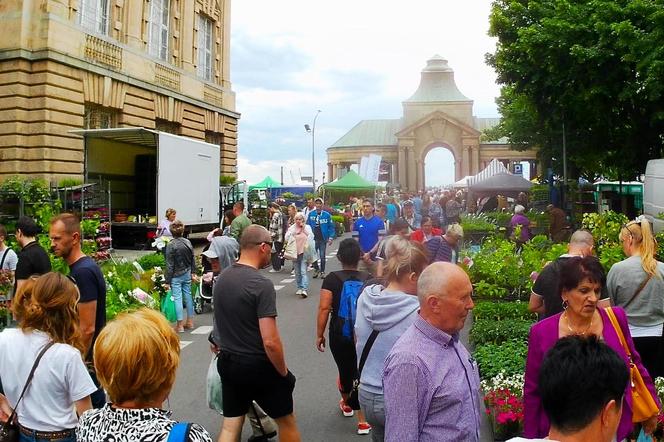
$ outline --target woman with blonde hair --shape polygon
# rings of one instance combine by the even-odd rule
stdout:
[[[620,236],[626,259],[612,266],[607,276],[607,290],[612,304],[623,308],[627,316],[629,327],[635,346],[643,361],[644,365],[653,378],[664,376],[664,340],[663,336],[664,322],[664,264],[655,259],[657,244],[653,235],[651,224],[645,216],[641,216],[621,227]]]
[[[382,373],[384,360],[396,341],[415,320],[419,306],[417,295],[417,283],[419,276],[429,263],[428,255],[422,244],[403,237],[398,234],[389,239],[385,247],[387,259],[384,268],[385,284],[368,285],[358,298],[355,327],[356,355],[359,365],[364,358],[365,362],[360,374],[359,401],[367,421],[372,427],[371,433],[373,442],[384,440],[385,420],[382,381]]]
[[[160,222],[157,228],[157,236],[164,236],[172,238],[173,235],[170,229],[171,224],[175,221],[177,212],[172,208],[168,208],[165,213],[165,217]]]
[[[193,247],[190,241],[183,237],[184,229],[184,225],[180,220],[175,220],[171,225],[171,231],[174,239],[168,243],[164,252],[166,264],[165,281],[168,288],[172,290],[172,294],[174,298],[177,318],[176,331],[180,333],[187,329],[194,329],[193,317],[194,313],[192,296],[191,291],[192,275],[196,274],[197,269],[193,251]],[[184,322],[184,304],[186,304],[187,320]]]
[[[179,424],[170,418],[170,412],[161,409],[174,384],[180,359],[180,342],[178,336],[160,313],[150,309],[143,308],[134,312],[121,314],[101,331],[94,347],[94,361],[99,380],[112,401],[102,408],[88,411],[81,418],[76,432],[77,442],[94,442],[112,440],[143,441],[167,441],[171,432],[184,434],[185,438],[175,439],[191,442],[211,442],[210,434],[198,424]]]
[[[63,442],[75,442],[75,428],[78,422],[77,416],[92,407],[90,395],[98,389],[92,381],[83,361],[84,348],[82,344],[77,309],[79,294],[76,284],[60,273],[51,272],[39,277],[25,280],[14,300],[12,309],[20,328],[7,328],[0,333],[0,378],[6,397],[0,395],[0,421],[6,421],[14,408],[18,423],[21,442],[56,440]],[[17,408],[18,400],[27,383],[33,365],[37,367]],[[35,362],[40,354],[43,356],[37,364]]]

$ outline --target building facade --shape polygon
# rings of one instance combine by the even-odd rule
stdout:
[[[235,175],[237,160],[237,124],[239,115],[235,110],[235,98],[230,81],[230,0],[2,0],[0,10],[0,154],[0,179],[10,175],[27,175],[55,182],[64,178],[82,178],[84,169],[83,139],[69,132],[81,128],[142,127],[166,131],[220,145],[221,174]]]
[[[401,189],[416,190],[424,189],[426,181],[425,172],[425,158],[432,149],[441,147],[449,150],[454,155],[456,180],[478,173],[495,157],[510,167],[514,163],[525,161],[531,163],[531,176],[538,174],[537,152],[533,150],[520,151],[512,150],[506,139],[489,142],[482,140],[482,131],[498,124],[499,118],[478,118],[473,115],[473,102],[461,93],[455,83],[453,71],[442,57],[434,56],[423,70],[419,87],[413,95],[403,103],[403,117],[398,119],[363,120],[327,149],[328,161],[328,176],[331,181],[341,176],[354,164],[360,164],[361,158],[373,154],[381,155],[381,180],[400,185]]]

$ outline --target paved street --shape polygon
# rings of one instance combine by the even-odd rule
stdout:
[[[336,386],[336,368],[329,350],[321,354],[314,348],[316,315],[321,279],[311,279],[308,299],[302,299],[294,294],[296,289],[294,278],[289,272],[291,264],[286,262],[287,270],[274,274],[263,271],[273,282],[277,290],[278,323],[285,347],[287,364],[297,378],[294,396],[296,414],[303,441],[337,441],[370,440],[369,436],[356,435],[356,419],[343,417],[338,408],[339,395]],[[181,363],[175,386],[170,397],[170,407],[176,419],[201,423],[216,439],[221,425],[221,417],[207,407],[206,396],[206,375],[212,355],[206,338],[212,323],[212,313],[207,311],[196,318],[196,330],[181,335],[182,345]],[[328,271],[340,269],[335,256],[338,240],[328,250]],[[244,425],[243,442],[251,435],[248,423]],[[488,434],[484,425],[483,434]]]

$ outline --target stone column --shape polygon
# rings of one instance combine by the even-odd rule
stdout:
[[[462,170],[463,176],[467,176],[470,175],[470,146],[465,145],[463,146],[462,161]]]
[[[477,174],[480,170],[479,161],[479,151],[480,147],[478,145],[474,145],[472,149],[472,160],[470,174],[473,175]]]
[[[334,180],[335,178],[334,172],[334,168],[333,163],[329,162],[327,163],[328,169],[328,175],[327,173],[328,178],[328,182],[330,182]]]
[[[407,163],[406,148],[402,146],[398,146],[398,161],[397,163],[398,179],[399,180],[395,179],[400,185],[403,188],[407,187]]]
[[[144,50],[144,45],[142,37],[142,26],[145,0],[126,0],[125,6],[128,11],[127,18],[127,22],[125,30],[126,36],[126,42],[128,46],[142,50]]]
[[[408,174],[408,186],[407,186],[410,191],[416,190],[417,186],[417,166],[415,156],[414,147],[408,147],[407,152]]]

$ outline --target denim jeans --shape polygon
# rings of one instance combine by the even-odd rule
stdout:
[[[299,254],[297,258],[294,262],[294,267],[296,279],[297,287],[299,289],[308,290],[307,262],[304,258],[304,254]]]
[[[361,408],[365,416],[366,420],[372,427],[371,432],[372,442],[383,442],[385,433],[385,417],[384,398],[383,394],[375,394],[360,388],[358,397]]]
[[[183,304],[183,296],[187,306],[187,317],[192,319],[194,314],[193,307],[193,302],[191,292],[191,271],[187,271],[185,274],[178,276],[174,276],[171,280],[171,288],[175,303],[177,320],[180,321],[184,319]]]
[[[19,432],[19,442],[76,442],[76,437],[74,433],[71,436],[62,438],[52,439],[36,438],[38,437],[24,435],[23,432]]]
[[[320,270],[320,272],[325,272],[326,262],[326,253],[327,241],[323,240],[315,240],[315,248],[318,253],[319,257],[319,261],[313,264],[316,270]]]

